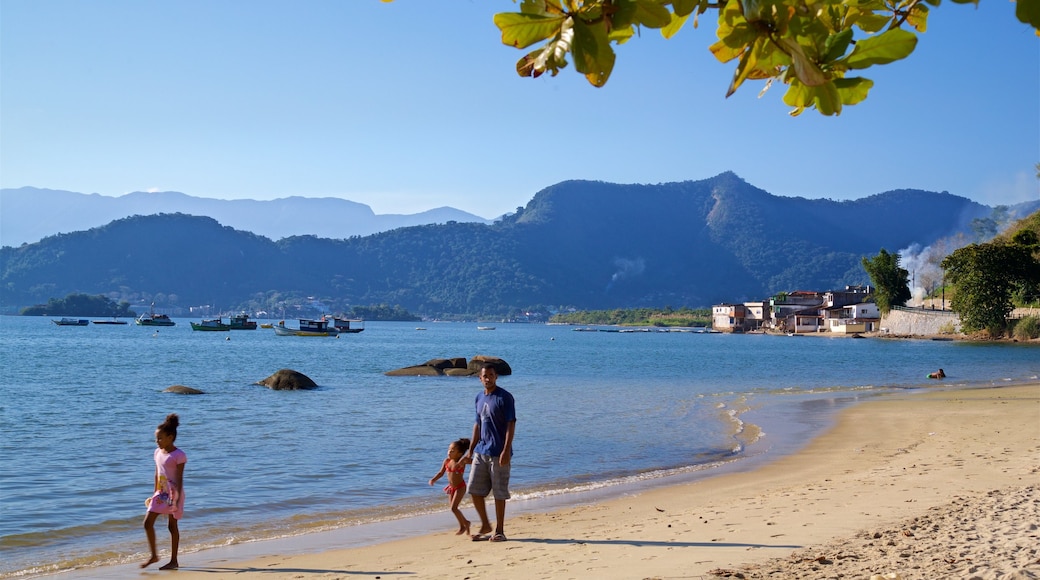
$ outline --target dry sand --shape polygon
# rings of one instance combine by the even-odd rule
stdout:
[[[844,410],[836,426],[800,452],[750,472],[724,475],[688,484],[659,488],[591,505],[507,517],[506,543],[473,542],[454,535],[453,516],[444,512],[444,532],[357,548],[292,555],[271,554],[251,561],[223,561],[191,568],[192,553],[181,555],[182,568],[174,573],[148,569],[141,576],[176,576],[176,580],[355,578],[455,578],[459,579],[604,578],[872,578],[1040,578],[1040,383],[1023,386],[896,395]],[[474,520],[472,505],[466,500],[462,510]]]

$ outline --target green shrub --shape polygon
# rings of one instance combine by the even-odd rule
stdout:
[[[1040,337],[1040,320],[1036,317],[1032,316],[1028,316],[1021,319],[1015,324],[1013,334],[1015,338],[1022,340],[1028,340]]]

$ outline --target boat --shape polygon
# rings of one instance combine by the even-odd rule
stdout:
[[[90,323],[88,319],[79,319],[63,317],[59,320],[51,320],[55,325],[62,326],[86,326]]]
[[[271,323],[262,323],[258,326],[263,329],[269,329],[273,328],[273,324]]]
[[[340,333],[334,326],[330,327],[328,320],[321,320],[299,319],[299,327],[294,329],[286,326],[284,320],[273,326],[274,333],[279,336],[336,336]]]
[[[257,322],[249,320],[248,314],[243,313],[237,315],[231,316],[229,323],[230,330],[254,330],[258,327]]]
[[[177,324],[170,319],[168,315],[164,314],[156,314],[154,311],[154,302],[149,312],[150,313],[140,315],[134,322],[139,326],[174,326]]]
[[[228,324],[223,323],[221,317],[216,319],[204,319],[199,323],[191,322],[190,324],[193,331],[229,331],[232,327]]]
[[[333,317],[333,325],[338,333],[359,333],[364,331],[364,321],[360,319],[348,319]]]
[[[96,320],[90,321],[96,325],[127,325],[128,323],[127,321],[119,320],[114,318],[111,320]]]
[[[497,328],[493,326],[479,326],[478,325],[477,330],[494,330]]]

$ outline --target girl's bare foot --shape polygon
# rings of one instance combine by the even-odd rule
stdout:
[[[467,535],[471,532],[470,531],[471,522],[467,521],[464,525],[460,527],[459,531],[455,534],[458,535]]]
[[[154,563],[159,561],[158,557],[153,555],[145,562],[140,565],[141,568],[145,568]]]
[[[174,560],[160,567],[161,570],[171,570],[178,569],[179,567],[178,563]]]

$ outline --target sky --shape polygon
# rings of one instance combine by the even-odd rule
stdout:
[[[490,219],[524,206],[539,190],[570,179],[649,184],[706,179],[728,170],[774,195],[846,200],[904,188],[947,192],[993,206],[1040,199],[1035,163],[1040,162],[1040,38],[1014,17],[1014,4],[1005,0],[981,0],[979,7],[945,1],[933,13],[910,58],[863,72],[876,83],[867,100],[830,118],[811,110],[791,118],[779,84],[761,96],[762,83],[750,80],[729,100],[725,96],[735,63],[720,64],[709,52],[716,30],[712,12],[668,41],[651,29],[618,48],[614,72],[604,88],[591,87],[570,65],[556,77],[520,78],[514,62],[526,52],[502,45],[493,14],[519,10],[511,0],[423,0],[181,1],[101,0],[1,0],[0,5],[0,188],[35,187],[117,196],[136,191],[179,191],[196,197],[267,200],[292,196],[344,198],[371,206],[376,213],[415,213],[447,205]]]

